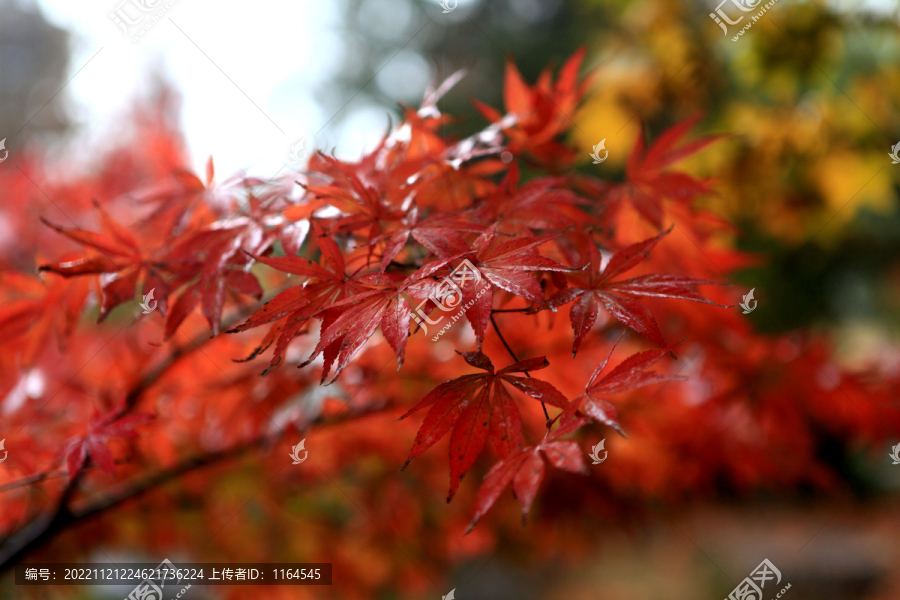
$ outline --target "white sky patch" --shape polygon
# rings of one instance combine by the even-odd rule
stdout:
[[[67,101],[78,129],[65,150],[74,155],[92,148],[109,147],[108,139],[122,131],[122,123],[136,100],[149,91],[155,73],[161,73],[182,96],[181,127],[186,139],[195,171],[202,173],[208,155],[213,155],[218,175],[225,176],[245,167],[259,176],[272,176],[286,161],[285,150],[304,132],[318,132],[341,108],[319,106],[312,94],[337,71],[346,57],[341,35],[342,18],[340,2],[260,0],[251,5],[233,0],[179,0],[137,41],[132,41],[109,16],[120,6],[128,14],[140,14],[129,2],[121,6],[118,0],[39,0],[39,5],[50,22],[71,32],[71,60],[67,79],[83,67],[54,102]],[[350,147],[358,154],[361,140],[381,135],[386,119],[354,118]],[[333,132],[341,118],[334,119],[324,131],[332,130],[332,145],[345,145]],[[358,99],[343,110],[340,118],[361,107]]]

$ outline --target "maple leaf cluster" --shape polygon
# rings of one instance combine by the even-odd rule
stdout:
[[[203,178],[178,168],[178,148],[169,148],[171,163],[157,172],[118,176],[107,195],[88,200],[80,186],[54,188],[52,195],[75,208],[76,223],[39,215],[55,236],[32,232],[41,243],[36,277],[10,265],[1,273],[0,328],[2,369],[10,377],[3,408],[34,438],[57,427],[59,443],[33,442],[34,457],[21,467],[30,474],[65,466],[66,479],[74,483],[94,466],[115,474],[117,458],[145,452],[161,465],[188,449],[270,444],[290,426],[314,430],[325,399],[347,399],[343,407],[383,410],[402,420],[425,413],[404,466],[430,453],[448,435],[449,501],[489,446],[495,458],[474,500],[474,527],[510,485],[527,516],[549,465],[583,478],[588,473],[578,441],[606,428],[641,439],[666,440],[672,454],[703,460],[704,467],[650,477],[637,465],[620,476],[652,493],[712,486],[723,476],[740,489],[773,480],[833,485],[835,476],[817,461],[811,430],[824,427],[837,437],[878,443],[900,424],[898,412],[885,408],[895,380],[844,372],[833,365],[826,341],[813,335],[761,337],[736,308],[730,274],[754,260],[730,247],[731,227],[696,207],[696,199],[714,192],[709,182],[675,169],[675,164],[718,139],[714,136],[689,139],[695,116],[663,132],[650,146],[640,137],[618,184],[577,169],[582,160],[564,139],[585,91],[581,50],[567,61],[555,82],[549,70],[531,87],[509,63],[505,81],[505,110],[476,105],[491,124],[466,139],[445,138],[438,102],[463,73],[428,92],[420,109],[405,109],[404,120],[355,163],[316,152],[305,169],[265,180],[241,174],[218,181],[211,158]],[[107,329],[79,325],[84,313],[107,325],[153,292],[158,311],[134,317],[155,339],[143,345],[118,332],[132,324],[122,317]],[[42,411],[29,384],[39,371],[72,406],[64,425]],[[773,464],[753,439],[791,449],[796,462]],[[165,427],[172,441],[143,447],[137,439]],[[151,410],[174,402],[184,420],[151,417]],[[388,375],[373,357],[388,351],[400,374]],[[616,340],[631,351],[606,371]],[[603,476],[615,490],[626,483],[614,472]],[[454,373],[428,392],[421,384]],[[725,449],[715,457],[704,451],[712,443]],[[475,276],[450,286],[461,270]],[[195,322],[197,312],[207,322],[204,334]],[[22,407],[34,401],[33,423]],[[25,166],[39,180],[37,165]]]

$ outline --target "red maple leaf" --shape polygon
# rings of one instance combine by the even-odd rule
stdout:
[[[670,352],[668,348],[646,351],[634,354],[620,363],[611,371],[598,381],[597,379],[605,368],[618,342],[616,342],[606,357],[596,368],[587,383],[583,394],[571,402],[563,412],[560,418],[560,423],[570,423],[578,420],[577,413],[585,415],[603,424],[611,426],[624,437],[626,437],[618,421],[618,414],[614,405],[600,396],[625,392],[663,381],[685,381],[685,377],[669,376],[646,370]]]
[[[416,290],[421,288],[422,281],[430,278],[454,257],[432,261],[398,283],[396,275],[378,274],[378,281],[387,277],[390,281],[386,287],[372,288],[328,305],[329,310],[340,309],[340,313],[331,321],[323,321],[323,327],[319,342],[311,355],[299,368],[310,364],[320,353],[324,353],[325,362],[322,377],[322,383],[328,377],[332,364],[338,362],[329,384],[335,380],[363,345],[380,326],[383,334],[398,359],[398,369],[403,363],[412,312],[404,293],[417,294]]]
[[[530,230],[563,231],[582,216],[585,208],[591,205],[592,201],[564,187],[571,178],[555,177],[540,177],[527,182],[516,190],[514,180],[508,181],[493,194],[486,198],[484,204],[470,212],[479,222],[498,222],[498,229],[504,233],[516,235],[526,228]]]
[[[544,304],[543,291],[534,273],[541,271],[559,271],[570,272],[578,269],[568,267],[538,253],[536,248],[558,236],[554,234],[537,237],[523,237],[510,240],[497,245],[492,244],[496,234],[496,223],[476,239],[471,248],[474,263],[479,275],[492,286],[488,289],[483,289],[483,281],[478,284],[470,278],[461,289],[466,306],[465,314],[475,332],[480,350],[485,337],[494,303],[494,286],[537,304]]]
[[[64,349],[79,320],[90,290],[88,279],[65,279],[51,276],[41,277],[28,276],[12,271],[4,271],[0,276],[0,282],[4,291],[11,294],[15,299],[4,303],[0,308],[0,339],[7,341],[22,337],[24,346],[20,359],[22,368],[31,367],[41,352],[47,348],[49,339],[55,335],[60,348]]]
[[[318,153],[316,157],[316,166],[319,171],[319,177],[325,176],[329,179],[324,185],[310,185],[306,188],[313,196],[315,200],[324,200],[341,211],[342,215],[337,218],[332,232],[352,232],[368,227],[367,238],[373,239],[382,233],[381,221],[399,221],[404,214],[384,200],[384,195],[380,185],[375,186],[363,172],[371,159],[362,161],[358,164],[343,163],[334,158]]]
[[[715,282],[685,276],[657,274],[645,275],[622,281],[612,281],[616,277],[628,271],[644,260],[652,249],[669,232],[665,232],[660,235],[626,247],[613,254],[605,268],[601,268],[601,256],[595,245],[589,241],[588,253],[591,258],[591,264],[586,277],[572,286],[560,290],[538,309],[555,309],[575,300],[570,312],[570,320],[575,334],[573,346],[573,357],[597,318],[601,306],[615,319],[662,347],[667,345],[650,309],[637,298],[643,296],[684,299],[725,307],[700,296],[690,288],[696,285],[715,285]]]
[[[264,293],[255,276],[244,270],[249,263],[249,258],[240,252],[245,237],[249,232],[245,230],[239,232],[226,229],[218,230],[205,230],[191,236],[165,256],[164,263],[174,265],[187,261],[186,265],[179,267],[171,281],[164,283],[165,289],[175,289],[192,281],[179,295],[167,317],[164,337],[168,340],[199,303],[214,336],[218,335],[227,289],[259,299]],[[202,251],[206,255],[200,260],[194,259]]]
[[[270,257],[253,257],[259,261],[277,270],[306,278],[303,283],[281,292],[261,307],[242,324],[227,333],[236,333],[274,322],[260,344],[245,361],[251,360],[275,343],[275,348],[269,367],[264,371],[263,375],[279,364],[288,345],[304,328],[312,317],[320,317],[323,321],[322,331],[326,331],[343,310],[334,308],[332,304],[372,289],[364,284],[373,282],[372,276],[361,276],[356,272],[348,274],[344,258],[336,242],[329,237],[316,236],[321,255],[319,264],[298,256]],[[334,359],[333,353],[326,351],[326,367]],[[312,227],[317,234],[323,233],[315,222]]]
[[[474,463],[489,437],[495,450],[502,457],[508,456],[522,445],[521,418],[518,409],[504,383],[509,384],[528,395],[547,404],[564,409],[569,404],[564,395],[548,382],[532,378],[514,376],[509,373],[528,372],[545,368],[550,365],[545,357],[537,357],[516,362],[496,372],[489,358],[481,352],[460,352],[468,364],[488,373],[466,375],[441,384],[401,417],[403,419],[422,408],[431,407],[416,437],[408,459],[401,470],[452,430],[450,445],[451,483],[447,502],[452,499],[464,475]]]
[[[706,136],[679,146],[684,137],[703,116],[699,114],[691,117],[663,132],[649,149],[645,150],[645,141],[642,132],[639,136],[626,164],[625,173],[627,181],[610,192],[610,200],[628,199],[638,212],[646,219],[660,229],[663,225],[662,203],[665,198],[684,200],[713,193],[707,181],[695,178],[683,172],[670,171],[666,168],[722,138],[719,136]],[[611,210],[606,216],[610,219],[613,215]]]
[[[98,203],[94,202],[103,232],[88,232],[79,228],[69,229],[55,225],[42,218],[41,220],[49,227],[84,246],[96,250],[100,254],[93,254],[74,260],[59,261],[55,264],[44,264],[38,267],[38,271],[51,271],[66,277],[71,277],[92,274],[116,273],[102,287],[102,298],[98,323],[102,322],[113,308],[134,298],[136,286],[142,272],[146,266],[135,238],[127,229],[116,222],[102,209]],[[158,277],[155,270],[150,268],[145,282]],[[164,295],[160,303],[166,302]]]
[[[522,448],[496,463],[488,473],[476,497],[473,521],[465,533],[468,534],[488,511],[507,487],[512,483],[515,496],[522,506],[522,521],[526,520],[544,475],[544,455],[556,468],[575,473],[586,473],[586,468],[581,450],[576,442],[560,440],[558,438],[572,432],[585,423],[585,419],[581,418],[561,426],[552,433],[548,432],[539,444]]]
[[[123,416],[124,406],[120,406],[103,415],[96,411],[91,420],[87,433],[70,441],[62,451],[67,465],[69,477],[74,478],[81,470],[86,462],[88,455],[101,468],[111,475],[115,475],[115,463],[112,454],[106,445],[107,440],[111,438],[136,438],[135,428],[151,420],[155,416],[148,414],[135,414]]]
[[[570,129],[573,124],[572,117],[590,83],[586,80],[579,81],[580,68],[586,53],[586,48],[580,48],[563,64],[556,82],[552,82],[552,71],[548,68],[543,71],[534,86],[529,86],[511,61],[507,62],[504,81],[504,105],[507,113],[517,116],[516,125],[505,130],[510,139],[509,148],[514,155],[527,152],[530,156],[551,167],[561,166],[570,163],[574,156],[574,151],[558,141],[559,136]],[[491,122],[499,122],[503,117],[499,111],[475,100],[475,107]]]
[[[485,228],[480,225],[467,223],[454,215],[439,214],[420,221],[418,208],[414,203],[398,229],[390,233],[381,235],[372,240],[373,244],[386,240],[382,255],[381,270],[383,272],[406,244],[410,236],[435,255],[443,258],[465,253],[469,248],[460,232],[483,232]]]

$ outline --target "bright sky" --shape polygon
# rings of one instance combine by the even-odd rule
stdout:
[[[388,123],[385,109],[366,105],[365,94],[357,97],[341,111],[341,105],[319,107],[311,94],[342,66],[347,49],[341,37],[341,2],[337,0],[255,0],[251,2],[220,0],[38,0],[49,21],[72,32],[70,76],[78,72],[64,90],[79,128],[76,144],[86,147],[102,147],[104,138],[116,134],[124,114],[140,94],[147,92],[155,70],[163,73],[182,95],[182,126],[198,173],[210,153],[215,158],[217,174],[225,176],[245,167],[260,175],[273,175],[287,159],[287,152],[300,138],[319,131],[332,117],[336,117],[315,141],[319,147],[337,147],[338,156],[352,158],[376,142]],[[147,21],[162,10],[164,14],[137,42],[129,39],[140,31],[141,25],[132,25],[127,36],[110,16],[118,10],[120,18]],[[154,7],[143,14],[138,5]],[[422,88],[428,77],[420,77]],[[349,115],[354,118],[339,125]]]

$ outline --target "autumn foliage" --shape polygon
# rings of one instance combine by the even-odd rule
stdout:
[[[698,198],[716,193],[713,182],[678,170],[678,162],[718,140],[690,133],[701,120],[695,115],[649,140],[637,138],[624,173],[603,177],[564,141],[586,88],[578,52],[554,75],[547,69],[533,86],[508,64],[503,110],[476,104],[489,123],[471,138],[449,139],[440,133],[450,119],[437,105],[459,74],[434,91],[370,152],[354,164],[317,152],[303,172],[281,172],[269,180],[240,175],[220,180],[211,160],[202,177],[185,171],[178,139],[152,114],[137,125],[153,146],[153,161],[125,147],[92,177],[58,182],[34,159],[3,165],[16,246],[5,248],[0,309],[3,428],[11,458],[3,465],[0,528],[6,539],[38,515],[61,510],[79,519],[129,507],[120,503],[202,466],[249,451],[265,469],[271,490],[260,494],[275,513],[293,487],[283,469],[306,469],[305,486],[327,483],[369,453],[393,467],[377,488],[406,513],[402,520],[372,494],[360,501],[375,522],[410,522],[389,529],[396,537],[414,538],[425,530],[441,539],[487,528],[466,553],[490,547],[511,508],[499,500],[510,486],[525,517],[545,494],[549,519],[566,519],[561,507],[584,510],[569,489],[605,508],[608,517],[641,500],[744,493],[756,489],[834,488],[844,477],[823,455],[822,442],[873,449],[898,430],[897,380],[877,372],[849,373],[835,363],[826,337],[805,331],[777,337],[759,335],[737,306],[743,293],[731,276],[757,260],[734,249],[734,228],[696,206]],[[462,318],[433,341],[452,316],[434,301],[434,292],[465,260],[481,275],[461,287]],[[427,524],[435,480],[449,481],[447,501],[459,495],[465,508]],[[615,431],[604,467],[587,465],[584,450]],[[305,437],[311,459],[302,467],[289,467],[286,448]],[[47,540],[5,545],[5,560],[18,560]],[[353,562],[338,550],[321,549],[307,560]],[[423,499],[404,499],[403,480],[420,481]],[[436,564],[453,552],[422,548],[425,563]],[[145,315],[137,302],[152,292],[157,309]],[[279,556],[259,549],[238,557],[265,561]],[[119,532],[106,532],[107,541],[142,545]],[[407,565],[391,567],[407,581],[420,577]],[[360,576],[359,588],[379,584]],[[543,486],[550,469],[562,471]]]

